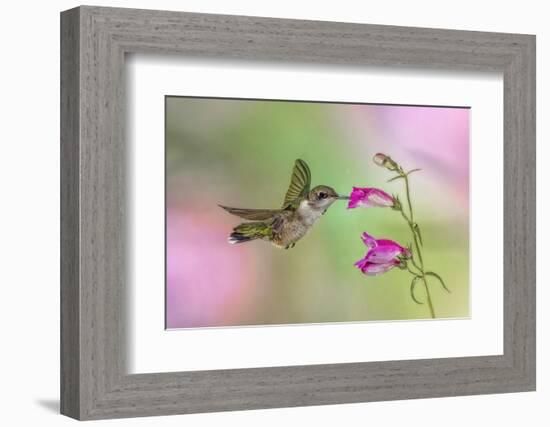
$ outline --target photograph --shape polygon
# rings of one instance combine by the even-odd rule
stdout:
[[[166,246],[165,329],[410,320],[442,318],[467,319],[470,315],[469,203],[470,108],[466,106],[429,106],[258,99],[205,98],[167,95],[165,99],[165,242]]]
[[[5,28],[15,36],[16,66],[6,67],[9,110],[22,118],[7,120],[6,154],[7,212],[8,254],[22,254],[17,262],[8,262],[5,320],[9,337],[18,347],[8,355],[8,425],[58,425],[80,420],[112,420],[113,425],[143,425],[148,417],[160,426],[174,423],[252,426],[363,424],[422,426],[471,423],[472,414],[486,413],[502,427],[525,422],[525,413],[546,420],[550,378],[540,368],[545,342],[536,334],[547,321],[536,279],[543,275],[545,211],[536,182],[548,169],[537,155],[538,114],[541,88],[550,72],[546,58],[550,30],[542,6],[470,3],[447,9],[417,2],[328,4],[287,3],[200,1],[168,4],[145,2],[132,9],[122,2],[99,6],[64,4],[37,3],[32,13],[10,2]],[[37,363],[20,356],[44,349]],[[40,63],[40,78],[31,79],[23,70],[35,71]],[[29,339],[21,334],[38,326],[40,331]],[[34,30],[24,32],[18,18]]]

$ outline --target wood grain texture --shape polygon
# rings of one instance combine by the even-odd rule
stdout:
[[[62,364],[61,391],[62,413],[78,419],[93,419],[327,404],[535,390],[535,37],[526,35],[446,30],[125,9],[82,7],[62,13],[61,37],[62,41],[61,148],[62,228]],[[126,166],[124,55],[128,53],[175,54],[189,57],[290,62],[297,66],[308,63],[353,67],[380,65],[457,70],[502,71],[504,78],[504,355],[496,356],[302,366],[130,375],[126,374],[126,342],[125,305],[128,282],[126,205],[127,201]]]
[[[60,339],[61,353],[61,375],[60,379],[61,393],[61,412],[73,417],[78,417],[80,413],[80,363],[79,326],[80,322],[79,255],[79,135],[79,98],[80,94],[79,69],[79,14],[77,9],[66,12],[61,22],[61,97],[60,162],[62,166],[61,179],[61,204],[60,209],[61,247],[61,293],[60,297],[61,319],[61,335]]]

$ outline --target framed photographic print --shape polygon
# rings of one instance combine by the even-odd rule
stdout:
[[[442,30],[83,6],[61,14],[61,161],[62,165],[61,412],[76,419],[97,419],[535,390],[535,37],[528,35]]]
[[[416,295],[424,280],[450,293],[442,277],[453,277],[454,296],[440,299],[438,318],[469,317],[469,108],[459,107],[350,104],[256,99],[195,98],[167,96],[165,105],[166,125],[166,326],[170,329],[200,327],[411,319],[437,316],[429,291],[423,311],[410,302],[423,305]],[[409,162],[421,162],[423,167],[407,171],[390,156],[372,150],[377,148]],[[437,228],[434,218],[439,217],[444,230],[421,229],[414,216],[433,219],[429,227]],[[410,181],[418,182],[411,174],[423,172],[422,192],[415,192]],[[247,200],[258,205],[271,202],[271,209],[237,208],[224,205],[246,206]],[[438,248],[424,247],[423,234],[438,242]],[[424,257],[439,265],[439,274],[424,265]],[[413,199],[422,198],[422,212],[413,210]],[[365,182],[377,182],[386,188],[365,187]],[[379,208],[368,212],[358,212],[365,208]],[[238,219],[222,214],[221,208]],[[404,159],[412,151],[415,159]],[[392,286],[401,280],[406,286]]]

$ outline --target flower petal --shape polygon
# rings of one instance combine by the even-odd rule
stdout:
[[[396,262],[391,262],[382,264],[378,264],[369,262],[366,262],[361,265],[360,269],[363,274],[373,276],[379,275],[387,272],[400,263]]]
[[[406,248],[402,246],[398,243],[392,240],[386,239],[380,239],[375,242],[377,242],[377,246],[385,247],[386,248],[392,248],[397,252],[395,256],[401,255],[407,258],[411,258],[411,252]]]
[[[365,188],[353,187],[348,204],[348,208],[355,208],[360,206],[367,207],[392,207],[395,205],[395,201],[392,196],[380,189],[367,187]]]
[[[361,270],[367,266],[368,262],[366,255],[365,257],[355,263],[354,266],[355,266]]]
[[[361,205],[362,202],[365,196],[363,189],[357,187],[353,187],[352,191],[350,194],[348,204],[348,209],[355,208]]]
[[[369,191],[368,198],[369,202],[375,206],[384,207],[393,207],[395,203],[393,197],[387,193],[379,189],[374,188]]]
[[[397,257],[401,254],[401,248],[397,245],[379,245],[374,248],[370,250],[367,256],[369,262],[379,264],[383,264],[395,261]]]
[[[369,248],[373,248],[377,246],[377,240],[366,232],[363,232],[361,237],[364,244]]]

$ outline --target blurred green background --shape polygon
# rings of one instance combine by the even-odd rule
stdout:
[[[280,250],[263,241],[229,246],[227,239],[231,229],[242,220],[220,209],[217,204],[248,208],[279,208],[284,197],[295,159],[302,157],[311,167],[312,185],[326,184],[347,195],[353,186],[377,187],[404,199],[403,181],[386,183],[393,175],[371,161],[377,151],[390,155],[406,169],[423,168],[411,176],[412,195],[416,219],[421,228],[424,240],[423,255],[426,268],[441,275],[453,293],[447,294],[436,281],[429,283],[437,317],[469,317],[469,108],[422,107],[166,97],[166,200],[167,254],[166,319],[168,328],[244,325],[422,319],[430,317],[428,306],[414,303],[409,294],[411,274],[397,269],[376,277],[365,276],[352,265],[367,253],[359,235],[365,231],[377,238],[389,238],[405,245],[411,241],[410,231],[398,212],[383,208],[362,208],[347,210],[345,201],[336,202],[292,250]],[[423,286],[417,286],[417,298],[425,300]]]

